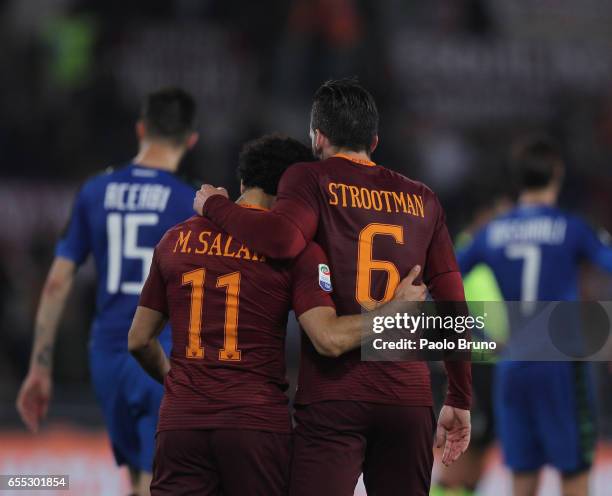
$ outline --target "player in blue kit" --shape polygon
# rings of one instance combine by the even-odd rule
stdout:
[[[585,222],[558,209],[556,205],[564,174],[564,166],[561,154],[554,146],[542,139],[528,143],[519,149],[515,157],[515,165],[520,188],[518,207],[488,223],[476,236],[472,244],[458,253],[458,261],[464,274],[480,263],[486,263],[493,271],[505,300],[530,302],[543,301],[570,301],[578,299],[578,267],[583,259],[612,272],[612,251]],[[592,386],[589,377],[589,370],[585,362],[507,362],[498,363],[496,372],[495,397],[496,424],[506,462],[513,472],[514,496],[531,496],[537,493],[539,470],[547,463],[562,472],[563,495],[588,495],[588,474],[592,461],[595,439]]]
[[[17,398],[17,407],[23,420],[30,430],[37,431],[41,420],[45,417],[51,397],[53,350],[58,324],[77,269],[92,253],[98,275],[96,312],[90,339],[90,370],[96,395],[102,408],[117,463],[129,467],[133,493],[139,495],[149,494],[155,433],[163,388],[146,374],[127,351],[127,336],[143,284],[148,274],[155,246],[170,227],[192,216],[193,188],[176,177],[175,173],[184,154],[196,144],[198,138],[195,128],[195,103],[192,97],[181,89],[167,88],[148,95],[136,127],[139,143],[139,153],[130,164],[114,170],[110,169],[87,181],[77,195],[68,225],[56,248],[56,254],[45,284],[36,316],[35,335],[29,371]],[[170,346],[170,331],[164,330],[161,340],[167,351]]]

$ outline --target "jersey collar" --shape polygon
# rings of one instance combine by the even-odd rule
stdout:
[[[246,208],[254,210],[265,211],[269,211],[269,209],[267,208],[256,205],[245,203],[238,203],[238,205],[244,208]]]
[[[369,160],[356,158],[347,154],[342,153],[338,153],[331,156],[333,157],[342,158],[363,166],[371,167],[376,166],[375,162]]]

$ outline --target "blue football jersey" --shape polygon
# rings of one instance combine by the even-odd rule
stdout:
[[[612,249],[585,222],[554,207],[539,205],[521,205],[487,224],[475,237],[471,245],[458,252],[457,257],[462,273],[468,273],[477,263],[485,263],[493,270],[505,301],[572,301],[578,299],[578,269],[580,261],[586,260],[612,272]]]
[[[495,372],[494,399],[497,431],[506,463],[515,471],[534,471],[549,463],[563,472],[576,472],[590,466],[595,441],[594,406],[594,393],[590,367],[582,362],[520,361],[507,360],[498,362]],[[463,274],[479,263],[486,263],[493,270],[504,299],[508,301],[523,301],[520,313],[514,317],[520,325],[523,310],[529,315],[536,307],[528,302],[547,301],[573,301],[578,299],[578,276],[579,264],[583,259],[612,272],[612,250],[585,222],[554,207],[539,205],[521,205],[508,213],[493,220],[478,233],[471,245],[456,255]],[[543,331],[515,344],[520,353],[539,349],[541,339],[546,342],[546,329],[536,329]],[[575,346],[581,346],[580,332],[573,336],[571,332],[564,338]],[[580,316],[576,315],[576,329],[580,328]],[[519,325],[510,332],[523,332]],[[569,328],[574,319],[570,315]],[[527,326],[529,332],[535,328]]]
[[[124,167],[97,175],[85,183],[77,195],[68,225],[56,248],[56,255],[73,261],[78,265],[82,264],[91,252],[94,259],[98,278],[97,289],[96,314],[92,329],[91,346],[112,349],[126,349],[127,336],[143,285],[148,275],[154,248],[169,228],[193,215],[194,188],[167,171],[131,164]]]

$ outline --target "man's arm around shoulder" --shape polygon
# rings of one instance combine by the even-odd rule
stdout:
[[[277,199],[271,211],[255,211],[243,208],[229,200],[227,192],[222,188],[216,188],[210,185],[203,185],[194,200],[194,210],[201,215],[205,215],[237,239],[256,251],[271,258],[282,259],[292,259],[301,253],[314,236],[317,229],[319,216],[316,198],[317,190],[315,186],[316,177],[305,164],[295,164],[284,173],[279,184]]]
[[[300,324],[309,337],[318,353],[328,357],[337,357],[360,346],[363,341],[374,338],[371,327],[374,317],[390,315],[400,312],[409,312],[418,311],[418,303],[425,301],[427,290],[425,286],[414,282],[420,271],[420,266],[413,267],[407,277],[403,279],[396,289],[394,298],[389,302],[372,311],[357,315],[338,316],[334,307],[315,307],[301,314],[298,318]]]

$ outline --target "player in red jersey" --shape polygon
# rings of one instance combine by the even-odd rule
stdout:
[[[151,269],[129,335],[129,347],[141,364],[152,376],[165,383],[156,443],[152,495],[178,495],[182,494],[272,496],[283,495],[287,492],[291,452],[291,420],[287,405],[284,352],[287,315],[292,306],[318,351],[333,356],[357,346],[368,319],[361,315],[337,318],[330,295],[331,284],[326,257],[319,246],[311,242],[293,262],[272,262],[233,238],[207,219],[196,216],[170,229],[156,248]],[[272,135],[246,145],[241,155],[239,169],[244,193],[237,203],[244,210],[261,211],[272,204],[281,173],[293,162],[313,159],[310,150],[295,140]],[[173,346],[169,361],[155,336],[169,317],[171,322]],[[425,286],[412,285],[416,269],[398,293],[405,300],[423,301]]]
[[[334,301],[340,315],[352,314],[389,300],[401,277],[417,264],[424,267],[422,278],[435,301],[464,301],[464,292],[442,208],[435,194],[422,184],[374,163],[370,158],[378,142],[378,112],[372,96],[353,79],[325,82],[314,95],[310,127],[313,150],[319,162],[294,165],[282,177],[277,200],[270,212],[251,212],[230,203],[221,190],[205,184],[197,195],[193,207],[237,238],[265,255],[278,258],[295,258],[313,238],[326,252],[334,269]],[[400,494],[428,495],[433,457],[430,443],[434,426],[429,371],[425,362],[362,362],[358,350],[336,359],[321,357],[305,339],[303,347],[295,416],[297,423],[291,485],[291,495],[351,496],[361,471],[369,494],[396,496]],[[470,435],[471,369],[467,361],[446,361],[449,389],[438,422],[436,444],[444,447],[443,462],[452,463],[467,447]]]

